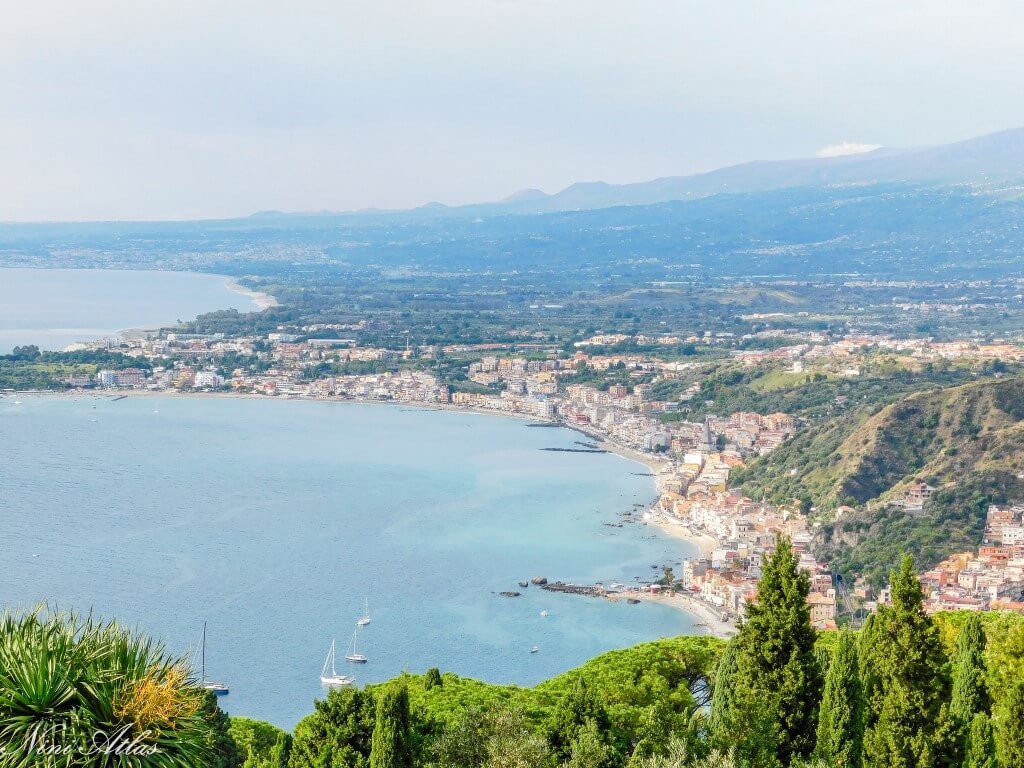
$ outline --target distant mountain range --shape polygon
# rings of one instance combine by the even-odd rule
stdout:
[[[919,148],[882,148],[859,154],[789,160],[749,162],[695,175],[665,177],[646,182],[626,184],[610,184],[602,181],[576,183],[557,193],[547,194],[537,189],[521,190],[500,201],[458,206],[431,203],[409,211],[429,216],[525,214],[596,209],[627,205],[645,205],[680,200],[696,199],[718,194],[761,192],[796,187],[885,182],[948,183],[994,183],[1024,181],[1024,131],[1023,127],[944,145]],[[395,213],[399,211],[365,210],[354,213]],[[284,215],[276,212],[264,212],[256,216]]]
[[[647,182],[617,185],[600,182],[577,183],[550,196],[536,189],[524,190],[498,202],[457,207],[458,212],[532,213],[602,208],[620,205],[640,205],[697,198],[716,194],[758,192],[792,187],[881,182],[994,182],[1024,180],[1024,127],[940,146],[902,149],[880,148],[863,154],[790,160],[750,162],[690,176],[665,177]]]

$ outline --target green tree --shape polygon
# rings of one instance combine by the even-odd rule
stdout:
[[[736,691],[733,709],[733,721],[744,730],[735,746],[739,760],[758,766],[768,766],[771,759],[788,766],[794,758],[807,757],[814,748],[818,705],[822,686],[821,673],[814,651],[816,632],[811,625],[808,603],[809,577],[798,568],[798,560],[788,539],[782,538],[764,565],[756,600],[747,606],[746,617],[737,636]]]
[[[610,730],[610,722],[607,714],[594,692],[588,687],[583,677],[579,676],[575,681],[571,690],[561,698],[554,711],[548,730],[548,741],[555,756],[562,760],[570,759],[572,744],[580,730],[589,721],[593,722],[602,735],[607,735]]]
[[[952,696],[950,708],[951,715],[965,731],[971,726],[975,714],[988,712],[990,702],[985,680],[986,670],[984,656],[986,640],[980,616],[973,612],[968,617],[960,633],[952,660]]]
[[[946,757],[943,748],[945,734],[942,711],[949,694],[947,661],[932,619],[924,612],[922,588],[914,572],[912,559],[905,555],[899,568],[891,576],[892,605],[879,608],[873,630],[875,634],[868,657],[868,662],[878,682],[868,703],[874,724],[865,733],[864,746],[865,762],[873,768],[928,768],[943,765]]]
[[[229,727],[229,734],[237,746],[242,768],[287,768],[292,736],[269,723],[238,717],[231,717]]]
[[[216,696],[213,692],[204,690],[203,702],[201,710],[206,719],[212,726],[205,751],[205,761],[202,765],[206,768],[238,768],[241,764],[241,758],[237,747],[230,733],[230,718],[219,707]]]
[[[443,680],[440,671],[437,667],[431,667],[426,673],[424,681],[424,689],[429,690],[435,687],[439,687],[443,686]]]
[[[601,768],[606,765],[612,756],[612,752],[603,740],[603,736],[594,720],[588,720],[577,732],[571,743],[569,760],[565,764],[566,768]]]
[[[815,756],[838,768],[860,768],[863,736],[863,702],[856,646],[852,632],[844,631],[835,646],[826,676],[818,723]]]
[[[413,754],[409,707],[408,687],[404,684],[386,686],[378,696],[375,726],[373,730],[369,766],[373,768],[413,768]]]
[[[863,707],[863,726],[865,732],[875,724],[875,714],[870,702],[876,700],[880,694],[880,681],[871,658],[878,640],[878,631],[876,621],[876,614],[870,614],[858,634],[857,645],[858,665],[861,681],[861,688]]]
[[[521,711],[508,708],[501,708],[492,716],[489,728],[490,734],[487,740],[487,758],[483,768],[540,768],[550,764],[551,757],[547,744],[543,738],[532,731],[529,723]]]
[[[721,748],[725,748],[732,743],[736,735],[733,726],[733,715],[735,688],[737,642],[734,640],[727,643],[715,668],[709,718],[709,728],[712,740]]]
[[[1024,766],[1024,679],[1009,680],[1005,691],[1001,692],[994,714],[998,762],[1001,768]]]
[[[967,734],[964,760],[961,768],[997,768],[994,737],[991,719],[985,713],[976,713],[972,719]]]
[[[296,726],[289,760],[289,768],[364,768],[368,765],[374,728],[375,710],[373,695],[368,691],[346,688],[330,690],[325,700],[315,702],[314,712],[306,717]]]

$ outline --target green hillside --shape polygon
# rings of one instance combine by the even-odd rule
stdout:
[[[990,380],[913,394],[884,407],[866,407],[811,428],[737,475],[737,480],[746,494],[782,502],[797,498],[819,523],[815,542],[816,552],[843,572],[865,574],[879,580],[902,550],[912,553],[923,568],[954,552],[981,544],[986,506],[1024,496],[1024,484],[1018,475],[1024,468],[1024,377]],[[910,483],[922,481],[938,489],[921,511],[908,511],[897,505]]]

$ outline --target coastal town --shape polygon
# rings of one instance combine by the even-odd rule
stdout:
[[[393,349],[361,345],[345,335],[359,326],[317,326],[281,329],[261,337],[188,334],[170,330],[73,346],[66,351],[114,350],[140,364],[66,377],[66,387],[150,392],[231,393],[252,396],[386,402],[507,414],[572,427],[608,449],[646,463],[657,482],[658,498],[641,520],[699,545],[700,553],[658,582],[631,588],[643,599],[678,599],[723,626],[733,625],[755,594],[763,560],[780,536],[789,537],[812,584],[808,601],[815,626],[833,628],[841,614],[855,621],[887,596],[883,589],[876,595],[864,582],[848,586],[810,553],[813,533],[799,504],[779,505],[745,497],[730,486],[730,473],[752,458],[768,454],[797,432],[801,424],[785,413],[762,414],[743,411],[691,420],[664,418],[703,395],[694,363],[657,354],[660,347],[689,343],[717,346],[741,367],[772,365],[788,376],[858,377],[865,350],[882,350],[907,357],[913,364],[955,360],[1020,360],[1024,354],[1017,345],[898,340],[883,336],[855,336],[832,340],[826,333],[761,333],[775,342],[769,350],[739,349],[728,333],[689,338],[597,335],[575,343],[569,352],[541,343],[424,346]],[[976,554],[957,555],[924,575],[932,609],[1005,607],[1024,610],[1024,528],[1019,507],[991,511],[985,546]],[[465,359],[465,388],[442,383],[428,363],[451,358]],[[622,373],[645,383],[599,385],[567,382],[582,371]],[[657,381],[689,381],[671,401],[657,398]],[[904,504],[920,505],[929,492],[928,485],[909,488]],[[632,351],[609,351],[626,343]]]

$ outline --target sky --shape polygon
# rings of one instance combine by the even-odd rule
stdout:
[[[0,35],[0,220],[188,219],[245,215],[262,210],[300,211],[411,207],[432,201],[454,204],[499,199],[525,187],[554,192],[578,181],[628,182],[698,172],[749,160],[842,154],[876,146],[911,146],[942,143],[1024,125],[1024,57],[1019,53],[1024,7],[1018,0],[619,0],[342,0],[271,2],[256,0],[5,0]]]

